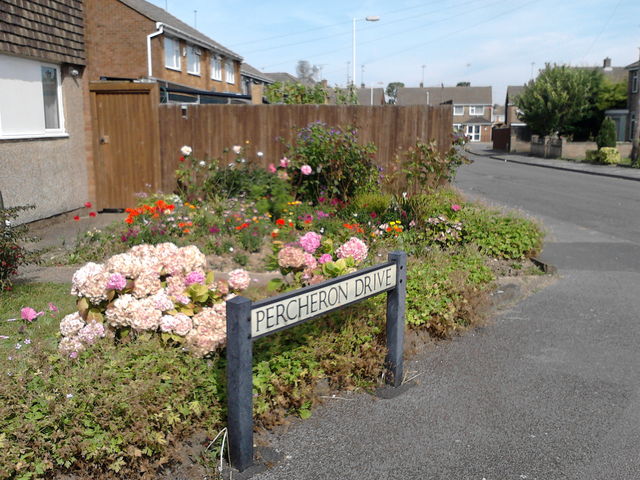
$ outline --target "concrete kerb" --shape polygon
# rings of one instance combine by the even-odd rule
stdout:
[[[507,162],[538,167],[585,174],[597,176],[603,176],[612,178],[616,178],[640,182],[640,172],[638,177],[598,171],[566,167],[555,165],[536,163],[538,162],[507,158],[507,155],[498,155],[481,153],[477,151],[465,150],[468,153],[475,155],[493,159],[498,161]]]

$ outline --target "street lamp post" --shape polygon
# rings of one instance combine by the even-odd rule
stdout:
[[[359,20],[363,20],[371,22],[379,21],[381,17],[377,16],[366,16],[368,17],[358,19],[354,17],[352,24],[352,77],[351,81],[352,85],[356,86],[356,22]]]

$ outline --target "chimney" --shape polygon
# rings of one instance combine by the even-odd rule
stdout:
[[[263,100],[264,88],[262,84],[254,84],[252,83],[250,88],[251,102],[253,104],[262,104]]]
[[[420,88],[424,88],[424,86],[423,82],[420,82]]]
[[[607,57],[606,57],[603,62],[603,70],[606,71],[612,71],[611,62],[611,58]]]

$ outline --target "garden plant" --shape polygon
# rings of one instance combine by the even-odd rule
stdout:
[[[101,231],[93,230],[82,236],[66,261],[78,265],[71,284],[23,284],[1,295],[0,313],[0,479],[50,478],[63,473],[85,478],[156,478],[177,471],[185,456],[185,444],[194,447],[202,469],[211,476],[221,445],[213,441],[226,422],[225,345],[226,341],[225,300],[240,292],[253,300],[335,277],[384,260],[389,251],[402,249],[409,253],[406,328],[443,340],[479,322],[496,277],[492,266],[499,261],[520,262],[540,250],[542,230],[528,219],[487,209],[467,201],[448,185],[462,161],[455,149],[442,154],[433,143],[421,139],[403,157],[403,171],[385,172],[376,166],[375,145],[359,143],[356,128],[313,123],[300,130],[284,157],[263,162],[246,154],[243,144],[231,146],[216,159],[201,159],[186,145],[177,157],[178,190],[174,193],[145,193],[127,210],[126,220]],[[254,352],[253,400],[255,424],[265,429],[281,423],[290,415],[307,418],[318,401],[318,384],[334,389],[373,389],[381,379],[385,354],[384,301],[379,295],[359,305],[256,341]],[[269,284],[252,281],[253,272],[271,272]]]

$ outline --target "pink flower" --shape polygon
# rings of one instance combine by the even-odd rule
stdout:
[[[300,170],[303,175],[310,175],[312,172],[312,167],[306,164],[301,167],[300,166]]]
[[[49,302],[48,305],[49,310],[52,312],[58,312],[58,307],[54,304],[51,302]]]
[[[462,207],[461,206],[457,204],[453,204],[452,206],[451,204],[451,209],[456,212],[460,210],[461,210]]]
[[[315,258],[312,254],[308,253],[305,253],[304,256],[306,269],[311,271],[317,268],[317,262]]]
[[[29,307],[26,307],[21,309],[21,318],[24,320],[31,322],[37,318],[38,317],[44,314],[44,312],[36,312],[33,308]]]
[[[361,240],[356,237],[351,237],[350,239],[336,250],[337,255],[339,258],[343,258],[352,257],[356,262],[360,262],[364,260],[368,253],[368,248],[366,244]]]
[[[206,278],[204,273],[199,271],[191,271],[186,277],[184,282],[185,286],[189,286],[193,284],[204,284]]]
[[[289,268],[298,269],[303,268],[305,264],[304,253],[302,249],[295,247],[289,246],[285,246],[278,254],[278,263],[281,267],[285,268]]]
[[[232,289],[237,290],[245,290],[249,285],[251,281],[251,277],[245,270],[241,269],[236,269],[228,272],[228,284]]]
[[[318,263],[323,264],[324,264],[333,260],[332,256],[330,254],[326,253],[322,255],[321,255],[318,260]]]
[[[270,173],[276,173],[277,170],[274,164],[272,163],[270,163],[267,168]]]
[[[280,167],[285,168],[287,168],[289,164],[289,161],[287,157],[282,157],[284,158],[280,159]]]
[[[306,253],[313,253],[317,250],[321,243],[322,236],[314,232],[309,232],[299,238],[299,243]]]
[[[113,273],[109,278],[107,283],[106,288],[110,290],[115,290],[119,291],[124,289],[126,287],[127,281],[125,277],[119,273]]]

